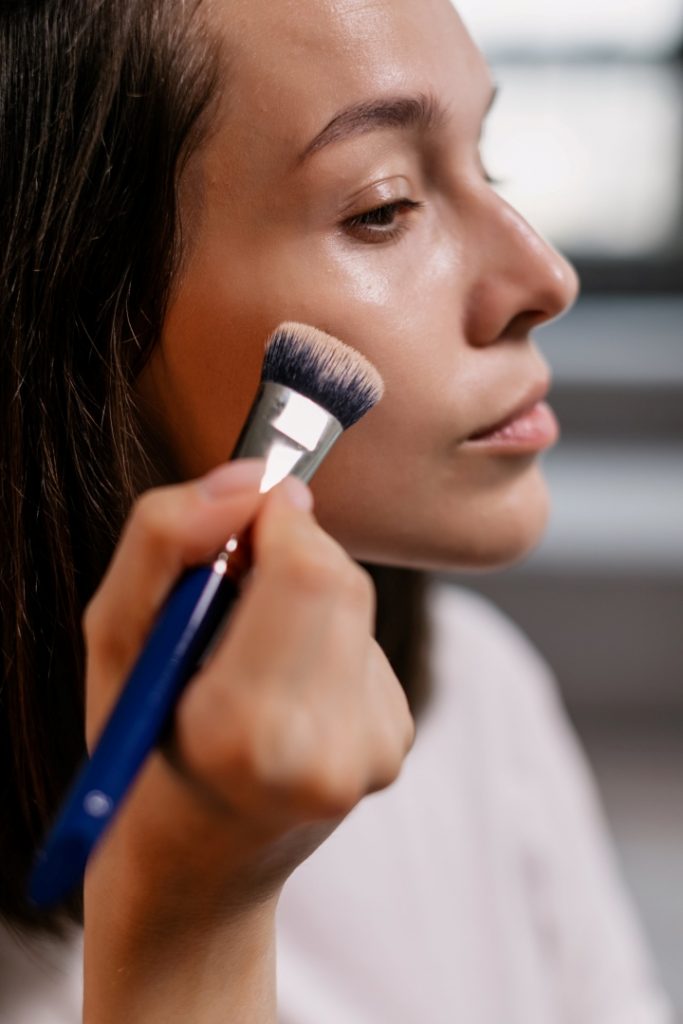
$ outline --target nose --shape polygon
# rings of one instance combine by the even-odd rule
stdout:
[[[466,335],[472,344],[485,345],[502,338],[526,338],[532,328],[551,320],[568,310],[576,300],[579,292],[579,280],[573,266],[545,240],[538,235],[522,216],[492,190],[487,190],[487,194],[479,199],[467,231],[471,233],[470,253],[474,249],[474,278],[471,286]]]

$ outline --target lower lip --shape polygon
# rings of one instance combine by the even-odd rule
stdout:
[[[526,454],[543,451],[557,442],[560,432],[558,422],[550,406],[545,402],[539,402],[533,407],[503,426],[486,434],[467,440],[463,445],[468,448],[484,449],[507,454]]]

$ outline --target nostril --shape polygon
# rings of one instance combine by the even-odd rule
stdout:
[[[508,323],[503,333],[504,337],[509,339],[522,341],[527,339],[530,332],[536,327],[548,321],[553,316],[547,310],[537,309],[530,309],[517,314]]]

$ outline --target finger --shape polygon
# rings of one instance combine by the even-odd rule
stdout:
[[[354,728],[354,719],[363,713],[358,707],[372,627],[374,596],[368,575],[353,563],[340,546],[319,528],[312,517],[279,505],[275,494],[262,512],[254,531],[258,570],[233,613],[228,630],[213,655],[185,693],[177,720],[180,746],[184,746],[184,758],[204,765],[203,775],[211,775],[211,765],[229,762],[232,751],[244,750],[245,756],[263,763],[269,752],[275,757],[283,744],[298,760],[323,732]],[[298,735],[300,750],[293,750],[288,737]]]
[[[367,716],[368,728],[371,734],[369,740],[370,745],[376,752],[376,760],[368,791],[372,792],[384,788],[396,780],[404,760],[414,744],[416,733],[415,724],[405,692],[380,646],[374,639],[368,651],[368,670],[366,676],[370,709]]]
[[[261,460],[242,460],[228,465],[202,479],[179,485],[154,489],[145,493],[136,503],[129,517],[109,568],[84,614],[84,627],[88,652],[115,672],[124,673],[132,666],[168,593],[186,567],[208,561],[233,533],[240,532],[253,520],[264,500],[257,490],[264,470]]]
[[[228,668],[232,659],[236,658],[244,675],[254,680],[268,679],[275,673],[279,679],[294,680],[303,674],[305,665],[316,659],[316,642],[323,624],[340,604],[348,607],[351,614],[348,623],[349,637],[370,634],[374,610],[374,593],[368,575],[353,562],[341,546],[320,528],[312,515],[292,507],[275,491],[263,508],[252,534],[255,575],[242,596],[231,621],[229,649],[217,653],[218,666]]]

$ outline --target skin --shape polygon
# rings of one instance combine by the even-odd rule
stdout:
[[[530,329],[565,310],[577,294],[575,274],[488,185],[477,146],[491,91],[490,73],[447,0],[297,0],[296,6],[264,0],[209,0],[204,10],[224,46],[226,88],[212,116],[209,135],[188,166],[180,188],[184,237],[190,240],[159,344],[139,382],[139,391],[187,482],[151,490],[136,503],[107,574],[85,614],[89,738],[93,742],[181,568],[207,560],[230,534],[253,522],[255,571],[214,654],[190,682],[177,707],[172,748],[152,756],[85,876],[85,1024],[225,1021],[276,1022],[274,938],[277,898],[288,877],[362,798],[396,779],[415,733],[401,686],[373,638],[373,593],[355,558],[415,566],[484,566],[516,558],[535,542],[546,516],[546,492],[534,457],[466,440],[501,419],[547,380],[547,369],[529,339]],[[236,464],[229,466],[219,494],[194,479],[227,458],[257,388],[264,338],[282,320],[306,321],[341,338],[371,358],[386,381],[386,398],[339,442],[314,481],[315,517],[302,484],[289,480],[264,498]],[[447,111],[431,129],[386,127],[325,145],[303,161],[300,155],[342,108],[360,101],[428,93]],[[379,236],[369,210],[398,201]]]
[[[532,328],[566,310],[578,292],[575,272],[490,186],[480,160],[479,141],[492,90],[491,74],[451,4],[444,0],[300,0],[293,18],[288,5],[259,0],[214,1],[209,14],[229,56],[226,86],[210,138],[193,159],[186,176],[187,231],[192,241],[160,343],[139,384],[144,398],[159,420],[184,476],[195,476],[228,457],[258,384],[264,339],[281,320],[308,322],[348,342],[371,359],[386,381],[382,403],[340,440],[312,483],[318,520],[354,557],[376,562],[427,567],[483,567],[517,559],[536,542],[547,517],[547,494],[534,454],[499,453],[465,443],[470,434],[498,422],[548,377],[548,369],[529,337]],[[340,110],[356,102],[418,94],[433,96],[445,111],[434,129],[383,127],[328,144],[302,161],[298,156]],[[401,199],[424,204],[393,211],[388,231],[349,224],[349,218]]]
[[[240,532],[251,522],[255,568],[217,648],[184,691],[175,712],[173,739],[148,759],[127,800],[88,866],[85,882],[84,1022],[95,1024],[132,1020],[152,1024],[217,1024],[227,1019],[275,1024],[275,914],[279,893],[290,874],[330,833],[361,798],[395,781],[414,736],[414,726],[402,688],[373,636],[374,597],[368,576],[310,515],[312,496],[304,484],[290,477],[265,497],[256,489],[265,465],[246,460],[224,466],[218,491],[215,476],[146,492],[134,506],[103,582],[85,612],[84,627],[87,655],[87,737],[92,745],[157,616],[162,601],[185,566],[206,560],[229,532]]]

